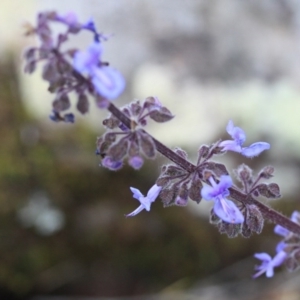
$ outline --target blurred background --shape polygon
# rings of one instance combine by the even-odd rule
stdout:
[[[288,274],[286,270],[278,271],[273,279],[251,279],[256,261],[253,257],[254,252],[268,252],[273,256],[278,239],[273,233],[273,225],[267,223],[262,234],[248,239],[239,238],[231,239],[219,234],[216,228],[208,223],[208,212],[212,204],[204,201],[199,205],[190,202],[186,208],[172,207],[164,209],[159,201],[155,202],[148,214],[145,210],[135,217],[127,219],[123,216],[137,208],[137,201],[133,199],[129,187],[133,186],[146,193],[156,180],[162,163],[166,162],[161,156],[154,162],[147,162],[139,172],[126,167],[116,173],[99,167],[99,159],[94,154],[96,137],[103,133],[102,121],[106,114],[92,106],[90,114],[83,116],[77,115],[75,125],[53,123],[48,119],[51,109],[52,95],[47,92],[47,85],[40,77],[40,69],[30,76],[23,74],[22,50],[36,43],[35,38],[25,38],[23,24],[27,21],[34,23],[37,12],[43,10],[56,10],[63,14],[73,10],[84,21],[92,17],[101,31],[112,36],[105,46],[105,59],[122,72],[127,82],[126,92],[114,103],[120,106],[134,99],[143,99],[148,96],[157,96],[177,117],[167,124],[150,124],[148,131],[170,147],[180,146],[188,151],[190,159],[194,161],[200,145],[228,138],[225,128],[230,118],[247,132],[247,145],[260,140],[270,143],[272,149],[251,160],[230,152],[219,160],[234,168],[244,161],[258,173],[261,167],[271,164],[276,170],[274,181],[280,185],[283,198],[269,204],[289,216],[294,210],[300,210],[299,196],[300,154],[300,4],[298,0],[258,1],[220,0],[109,0],[39,0],[2,0],[0,6],[0,139],[0,299],[28,299],[43,300],[94,299],[299,299],[299,274]],[[84,49],[90,42],[91,36],[82,34],[69,44]]]

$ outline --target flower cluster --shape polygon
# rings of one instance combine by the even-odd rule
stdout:
[[[259,271],[253,276],[255,278],[265,273],[267,277],[272,277],[274,273],[274,268],[279,266],[284,263],[289,271],[296,271],[300,266],[300,236],[288,230],[280,225],[276,225],[274,229],[275,233],[283,237],[283,240],[277,244],[276,249],[276,254],[273,259],[269,254],[265,253],[258,253],[253,256],[258,259],[262,260],[262,264],[255,268]],[[294,211],[291,216],[291,220],[296,224],[300,224],[300,212]]]
[[[234,237],[240,234],[245,237],[249,237],[253,233],[261,233],[264,223],[264,219],[257,205],[251,203],[245,204],[242,198],[248,196],[255,197],[262,196],[268,198],[280,198],[280,193],[279,186],[275,183],[268,184],[260,182],[273,177],[274,168],[270,166],[263,168],[256,177],[253,176],[252,171],[249,167],[243,164],[235,171],[235,175],[242,185],[240,188],[235,187],[236,192],[239,191],[233,201],[227,198],[231,196],[229,189],[233,187],[233,182],[225,165],[212,161],[212,157],[224,153],[220,145],[224,142],[219,141],[209,146],[204,145],[199,148],[197,163],[196,167],[191,171],[187,170],[179,165],[173,164],[166,165],[162,167],[161,174],[155,183],[162,188],[159,194],[165,207],[173,205],[182,206],[186,206],[189,199],[200,203],[201,199],[210,200],[214,200],[214,206],[211,212],[211,223],[216,224],[220,232],[226,234],[230,237]],[[188,157],[187,152],[177,147],[174,152],[187,161]]]
[[[170,149],[154,138],[144,129],[150,119],[161,124],[174,118],[173,114],[155,97],[149,97],[142,101],[134,101],[119,109],[109,101],[120,96],[125,87],[125,81],[122,75],[103,60],[103,43],[108,37],[99,33],[91,19],[83,23],[72,13],[61,15],[53,11],[38,14],[37,27],[29,26],[27,34],[36,34],[41,46],[28,49],[25,53],[25,72],[30,73],[34,72],[38,63],[43,62],[42,78],[50,84],[48,90],[55,95],[52,105],[53,109],[50,119],[56,122],[60,121],[74,123],[74,114],[67,111],[72,107],[69,96],[71,92],[77,96],[77,110],[84,115],[89,111],[89,97],[94,96],[98,107],[107,109],[111,114],[102,122],[106,131],[96,141],[96,152],[101,158],[101,166],[114,170],[121,169],[126,158],[130,166],[137,170],[141,168],[145,158],[154,159],[158,151],[173,162],[162,167],[158,178],[145,197],[138,189],[130,187],[134,197],[141,205],[126,217],[132,217],[144,210],[149,211],[153,202],[160,197],[165,207],[173,205],[186,206],[190,200],[200,203],[202,199],[214,202],[210,215],[210,222],[216,225],[220,233],[225,234],[232,238],[241,235],[247,238],[254,233],[258,234],[262,231],[265,219],[276,223],[275,233],[284,238],[276,247],[276,255],[272,258],[268,253],[258,253],[254,256],[263,262],[257,268],[257,272],[253,277],[257,277],[264,273],[269,277],[273,276],[274,268],[284,263],[291,272],[300,267],[300,212],[294,212],[290,220],[258,200],[262,197],[274,199],[281,197],[278,184],[265,182],[273,177],[274,171],[273,166],[266,166],[255,175],[247,165],[243,164],[237,167],[233,174],[238,182],[236,186],[225,165],[215,161],[215,157],[231,150],[251,159],[271,147],[269,143],[259,141],[243,148],[246,137],[245,132],[230,120],[227,125],[226,130],[233,140],[218,141],[210,145],[203,145],[199,148],[196,165],[189,161],[187,153],[181,148]],[[83,30],[90,32],[94,38],[91,44],[86,50],[71,49],[62,51],[62,45],[69,40],[70,35],[77,34]],[[53,21],[65,25],[66,31],[54,37],[50,26]]]
[[[80,22],[75,14],[71,13],[64,15],[60,15],[55,12],[45,12],[38,15],[36,27],[31,27],[26,34],[35,34],[38,38],[40,42],[40,46],[30,48],[25,51],[24,57],[26,62],[25,67],[25,72],[30,73],[34,72],[38,63],[43,62],[42,78],[49,83],[49,92],[54,93],[53,110],[50,119],[56,122],[62,121],[74,123],[74,116],[72,112],[61,115],[71,108],[69,93],[74,93],[77,97],[77,103],[76,108],[82,114],[89,112],[89,106],[88,95],[94,96],[99,107],[106,107],[108,104],[107,99],[111,100],[119,96],[123,91],[125,87],[125,81],[122,75],[116,70],[110,67],[108,63],[102,60],[103,48],[101,41],[108,39],[107,37],[99,33],[96,29],[94,22],[90,20],[84,23]],[[91,32],[94,38],[92,44],[84,51],[80,51],[76,49],[62,50],[62,45],[68,41],[70,35],[78,34],[82,30],[86,30]],[[55,38],[50,26],[52,22],[59,22],[65,25],[67,29],[65,33],[60,34]]]
[[[120,109],[130,120],[130,128],[118,120],[115,116],[111,115],[103,121],[103,124],[106,128],[106,133],[97,139],[96,153],[103,157],[101,165],[111,170],[117,170],[122,167],[124,158],[128,157],[128,164],[136,170],[141,168],[144,162],[143,157],[144,156],[150,159],[154,159],[156,154],[156,147],[153,139],[147,132],[142,129],[147,123],[147,118],[150,118],[155,121],[160,123],[168,121],[174,117],[168,109],[161,104],[157,97],[149,97],[144,100],[142,104],[138,101],[133,102]]]

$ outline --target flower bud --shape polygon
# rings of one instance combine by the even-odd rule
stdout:
[[[137,101],[130,104],[130,110],[132,114],[132,116],[139,116],[140,113],[142,109],[142,106],[141,106],[139,101]]]
[[[122,166],[123,165],[121,161],[116,161],[111,158],[112,157],[107,156],[102,160],[101,164],[102,166],[114,171],[119,170]]]
[[[130,157],[128,161],[129,165],[133,167],[136,170],[140,169],[142,166],[144,162],[143,158],[139,156],[133,156],[131,157]]]
[[[188,156],[187,152],[183,150],[180,148],[176,148],[175,147],[174,152],[183,158],[186,159],[188,158]]]
[[[83,114],[87,113],[89,110],[89,102],[87,97],[86,94],[82,94],[81,92],[78,97],[77,108],[80,113]]]
[[[181,186],[179,190],[179,192],[175,200],[175,205],[180,206],[186,206],[188,202],[188,190],[186,184],[185,184],[181,185]]]
[[[272,176],[273,178],[273,174],[275,170],[273,166],[268,166],[264,167],[261,171],[260,170],[259,177],[266,179],[270,179]]]
[[[253,181],[252,176],[252,169],[251,169],[247,166],[248,165],[242,164],[235,170],[235,174],[236,174],[238,180],[243,183],[248,183],[246,184],[251,185]]]

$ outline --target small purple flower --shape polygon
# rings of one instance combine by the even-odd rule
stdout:
[[[133,167],[136,170],[140,169],[142,166],[144,162],[143,158],[137,155],[135,156],[130,157],[128,161],[129,165]]]
[[[129,217],[130,217],[134,216],[140,212],[144,209],[145,209],[148,211],[150,211],[151,203],[155,201],[159,194],[162,188],[162,187],[155,184],[155,185],[151,187],[151,188],[148,192],[146,197],[144,196],[143,195],[138,189],[131,187],[130,188],[133,193],[133,197],[138,200],[141,204],[138,208],[131,213],[124,216]]]
[[[119,170],[122,166],[123,165],[122,161],[116,161],[112,160],[112,158],[108,156],[104,157],[104,158],[101,163],[102,166],[114,171]]]
[[[59,113],[53,111],[49,116],[49,117],[53,122],[57,122],[61,121],[62,118],[61,117],[59,114]]]
[[[93,84],[99,94],[107,98],[108,99],[113,99],[118,97],[123,91],[125,87],[125,81],[122,75],[116,70],[108,66],[102,66],[101,68],[97,68],[94,72],[92,79]]]
[[[102,47],[100,43],[95,42],[85,51],[77,51],[74,57],[73,65],[76,70],[81,73],[86,73],[91,76],[92,82],[95,88],[100,95],[108,99],[113,99],[119,96],[123,91],[125,87],[125,81],[122,75],[116,70],[110,67],[105,65],[101,65],[101,56],[103,51]]]
[[[73,66],[78,72],[92,74],[97,68],[102,55],[103,49],[102,45],[99,43],[94,42],[94,43],[90,45],[86,51],[78,51],[75,53]]]
[[[270,255],[266,253],[255,253],[254,257],[262,261],[261,265],[256,267],[255,269],[259,271],[257,273],[253,275],[253,278],[256,278],[264,273],[266,273],[266,277],[272,277],[274,274],[274,268],[279,266],[283,263],[287,256],[286,252],[282,251],[281,251],[276,254],[274,258],[272,259]]]
[[[101,34],[97,32],[97,30],[94,22],[91,18],[89,21],[82,25],[82,28],[90,31],[93,33],[94,33],[94,39],[96,42],[100,42],[101,38],[103,40],[107,40],[108,37]]]
[[[265,142],[257,142],[252,144],[248,147],[242,147],[243,143],[245,142],[246,138],[245,132],[240,128],[239,127],[235,127],[233,122],[234,121],[230,120],[226,128],[227,133],[234,139],[232,140],[228,140],[222,141],[218,146],[223,147],[222,151],[232,151],[240,153],[245,156],[250,158],[258,155],[265,150],[271,149],[270,148],[270,144],[269,144]]]
[[[225,198],[229,195],[228,188],[232,186],[232,181],[231,177],[227,175],[220,176],[220,182],[217,184],[211,176],[209,179],[211,186],[204,186],[201,191],[201,196],[206,200],[214,200],[215,202],[214,207],[214,211],[217,216],[224,221],[230,223],[244,223],[244,216],[233,202]]]
[[[75,117],[73,113],[68,113],[63,116],[63,117],[58,113],[60,112],[52,111],[52,114],[49,115],[49,117],[52,121],[56,122],[60,122],[62,121],[68,123],[74,123],[75,121]]]
[[[187,206],[188,202],[188,198],[183,198],[179,196],[177,196],[175,200],[175,205],[178,206]]]
[[[280,253],[279,252],[284,250],[287,245],[286,244],[284,241],[282,241],[278,243],[276,247],[276,253]]]
[[[67,113],[69,114],[65,114],[63,118],[66,123],[74,123],[75,121],[75,117],[73,113]]]

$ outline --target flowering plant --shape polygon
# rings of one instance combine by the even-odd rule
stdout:
[[[43,62],[42,78],[49,83],[49,92],[54,94],[50,119],[56,122],[75,122],[74,113],[70,112],[71,104],[68,94],[73,93],[77,96],[76,108],[82,115],[89,111],[89,95],[94,98],[98,107],[109,110],[110,114],[103,122],[107,132],[97,138],[96,153],[101,157],[101,166],[115,171],[121,169],[126,159],[131,167],[137,170],[143,166],[144,159],[155,159],[157,151],[173,162],[162,166],[159,177],[145,196],[136,188],[130,187],[134,198],[140,202],[140,207],[125,216],[132,217],[145,210],[149,211],[153,202],[160,196],[165,207],[173,205],[186,206],[189,200],[200,203],[202,199],[215,201],[210,214],[210,222],[216,225],[220,233],[225,233],[231,238],[241,235],[247,238],[253,233],[261,234],[265,220],[276,223],[275,232],[284,238],[276,247],[276,254],[273,259],[268,253],[258,253],[254,256],[263,262],[257,268],[258,272],[254,276],[255,278],[265,272],[267,277],[273,276],[274,268],[284,263],[290,271],[296,270],[300,264],[300,213],[295,211],[290,219],[259,201],[260,196],[271,199],[281,198],[279,184],[261,182],[273,178],[274,168],[266,165],[256,176],[246,164],[239,165],[234,173],[241,186],[235,185],[225,165],[215,161],[214,158],[229,151],[234,151],[248,158],[259,156],[263,151],[271,149],[268,142],[256,142],[247,147],[242,147],[246,139],[246,133],[229,120],[226,129],[232,140],[218,141],[210,145],[199,146],[197,164],[190,163],[186,152],[180,148],[170,149],[153,137],[144,129],[150,119],[159,123],[170,121],[175,116],[155,97],[151,96],[142,101],[134,101],[119,109],[111,101],[119,96],[125,88],[125,80],[119,71],[111,67],[109,63],[102,60],[103,44],[108,38],[97,30],[93,21],[80,22],[75,14],[61,15],[55,12],[43,12],[37,16],[37,25],[28,27],[27,35],[37,35],[41,46],[29,48],[25,52],[25,72],[30,73],[35,71],[37,63]],[[62,50],[62,45],[67,42],[70,36],[80,33],[82,30],[91,32],[94,40],[86,50],[81,51],[77,49]],[[66,31],[54,37],[50,24],[56,21],[65,25]]]

